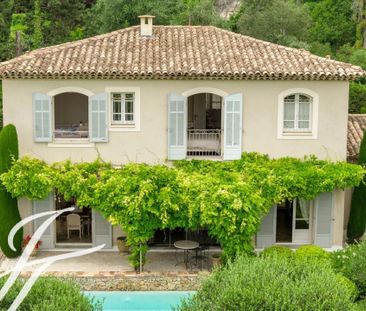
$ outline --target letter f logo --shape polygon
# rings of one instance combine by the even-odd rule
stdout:
[[[15,225],[10,232],[8,236],[8,243],[11,249],[15,251],[13,240],[16,233],[22,226],[34,220],[42,217],[49,216],[37,230],[24,250],[23,253],[13,269],[2,274],[0,274],[0,278],[6,275],[10,274],[8,279],[0,291],[0,300],[1,302],[21,273],[23,268],[35,265],[39,265],[25,284],[16,298],[13,302],[8,311],[16,311],[40,275],[52,264],[57,261],[71,258],[78,257],[96,252],[104,248],[105,244],[100,245],[92,248],[79,251],[71,252],[64,254],[36,260],[28,261],[31,253],[45,231],[58,216],[65,212],[74,211],[74,207],[63,209],[63,210],[39,213],[26,218]]]

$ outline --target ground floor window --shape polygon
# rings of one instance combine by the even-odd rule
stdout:
[[[64,213],[56,219],[56,243],[62,243],[69,244],[92,243],[92,213],[91,209],[87,207],[79,208],[75,199],[65,200],[62,195],[56,195],[55,204],[56,210],[61,210],[70,207],[75,207],[74,211],[68,213]]]

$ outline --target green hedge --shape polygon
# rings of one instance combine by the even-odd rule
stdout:
[[[25,299],[18,309],[17,311],[69,311],[103,311],[101,302],[91,300],[82,294],[79,287],[75,283],[60,280],[55,278],[47,277],[43,277],[38,279]],[[10,306],[21,289],[24,286],[25,280],[17,280],[16,282],[5,297],[0,303],[0,311],[6,311]],[[0,279],[0,289],[5,282],[5,278]]]
[[[308,311],[341,310],[346,311],[352,310],[356,307],[353,302],[354,296],[354,290],[332,270],[331,266],[323,261],[318,262],[314,261],[301,262],[280,257],[270,256],[272,257],[240,257],[234,262],[213,273],[208,279],[204,281],[200,290],[190,299],[184,300],[179,310],[184,311],[200,311],[204,310],[217,311],[221,310],[230,311],[244,310],[249,311],[267,310]]]
[[[19,256],[21,254],[21,250],[23,235],[23,229],[20,229],[15,236],[14,240],[15,252],[10,249],[8,243],[8,235],[13,226],[21,220],[17,203],[17,199],[12,197],[10,193],[0,184],[0,247],[5,256],[12,258]],[[11,168],[13,160],[18,159],[18,143],[16,129],[13,125],[7,125],[0,131],[0,173],[5,173]]]

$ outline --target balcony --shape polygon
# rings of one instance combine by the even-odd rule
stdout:
[[[187,156],[199,156],[197,157],[203,156],[205,157],[210,156],[214,157],[221,156],[221,139],[222,129],[188,129],[187,138]]]

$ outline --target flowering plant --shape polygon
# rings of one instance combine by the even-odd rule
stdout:
[[[24,249],[27,246],[31,239],[31,237],[32,236],[28,235],[23,239],[23,243],[22,244]],[[42,241],[40,239],[36,244],[34,249],[37,250],[38,250],[41,245],[42,245]]]

